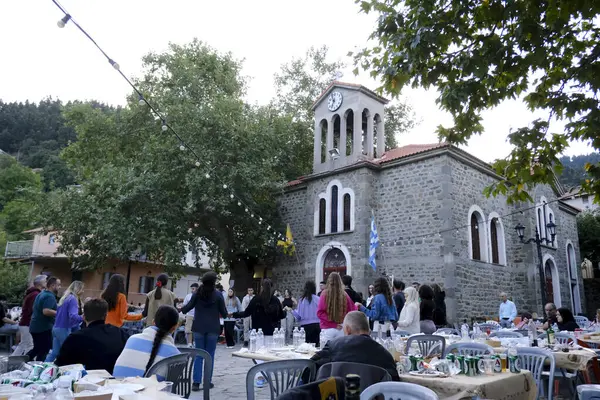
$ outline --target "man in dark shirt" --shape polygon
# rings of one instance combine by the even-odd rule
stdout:
[[[348,275],[343,275],[342,280],[345,286],[345,291],[348,295],[349,296],[353,303],[363,303],[363,298],[361,294],[357,292],[351,287],[352,281],[352,277]]]
[[[557,309],[555,304],[553,303],[547,303],[545,306],[545,312],[547,317],[544,321],[544,323],[542,327],[542,329],[546,330],[551,326],[554,324],[557,324]]]
[[[394,381],[398,381],[399,377],[393,357],[386,349],[370,337],[369,323],[365,314],[359,311],[352,311],[345,316],[343,323],[344,336],[327,342],[323,349],[313,355],[312,360],[316,362],[318,368],[325,364],[332,362],[350,362],[359,363],[376,366],[385,369],[391,376]]]
[[[319,291],[317,295],[318,296],[320,297],[322,292],[324,291],[326,287],[326,283],[325,281],[321,281],[319,284]]]
[[[59,366],[74,364],[82,364],[88,370],[103,369],[112,374],[117,359],[123,350],[128,338],[127,334],[119,328],[105,323],[105,319],[108,311],[108,303],[102,299],[91,299],[85,303],[83,309],[84,313],[83,317],[87,327],[68,336],[61,348],[55,363]]]
[[[398,316],[399,317],[404,305],[405,301],[404,293],[403,292],[405,288],[405,284],[398,279],[394,279],[393,284],[394,291],[393,300],[397,310]],[[395,325],[397,321],[395,321],[394,324]],[[397,327],[394,325],[394,329]]]

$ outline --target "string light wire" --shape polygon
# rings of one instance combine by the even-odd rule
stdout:
[[[200,157],[193,147],[189,145],[167,120],[165,116],[154,106],[148,100],[132,81],[122,72],[118,63],[108,55],[100,45],[96,41],[73,17],[57,0],[51,0],[65,16],[59,21],[59,27],[63,27],[70,22],[93,44],[138,96],[138,104],[147,106],[162,123],[161,129],[164,132],[168,131],[174,135],[180,144],[180,149],[187,151],[196,159],[195,166],[198,167],[202,162],[206,166],[207,170],[213,172],[215,179],[225,188],[229,187],[210,167],[210,163]],[[249,213],[249,207],[243,199],[233,193],[229,196],[234,198],[245,207],[246,213]],[[277,239],[283,240],[284,237],[282,233],[267,230],[268,234],[272,234]],[[250,213],[250,217],[255,220],[260,226],[262,223],[262,218],[258,217],[254,213]],[[210,173],[206,172],[205,176],[209,179]]]

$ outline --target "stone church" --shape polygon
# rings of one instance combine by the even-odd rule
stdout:
[[[543,313],[542,287],[548,299],[577,313],[582,311],[582,282],[578,267],[580,261],[576,221],[577,210],[560,199],[565,191],[558,182],[552,186],[538,186],[530,193],[536,202],[508,205],[503,197],[489,198],[483,195],[484,188],[501,179],[487,163],[460,149],[445,143],[407,145],[385,152],[385,131],[384,108],[388,101],[366,87],[334,81],[314,103],[314,173],[289,183],[278,201],[282,220],[290,225],[297,251],[293,257],[281,255],[271,269],[276,287],[290,290],[299,298],[305,280],[323,281],[331,271],[352,275],[354,289],[366,294],[368,285],[382,273],[406,282],[437,283],[445,290],[449,322],[474,317],[497,316],[500,291],[506,291],[516,304],[518,311]],[[372,215],[375,220],[381,245],[377,250],[376,271],[369,264],[369,247]],[[540,231],[543,273],[540,277],[537,244],[523,244],[514,228],[518,223],[525,227],[525,241]],[[555,225],[555,237],[551,236],[549,226]]]

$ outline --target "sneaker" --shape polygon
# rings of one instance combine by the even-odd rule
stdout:
[[[196,391],[194,392],[200,391],[200,387],[198,383],[193,383],[192,387],[192,391]]]
[[[255,379],[255,387],[260,388],[262,388],[266,386],[266,379],[262,376],[260,376]]]

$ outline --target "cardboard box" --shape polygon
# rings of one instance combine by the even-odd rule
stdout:
[[[109,392],[93,393],[88,392],[84,394],[78,393],[74,395],[74,399],[85,400],[112,400],[113,394],[112,392]]]

